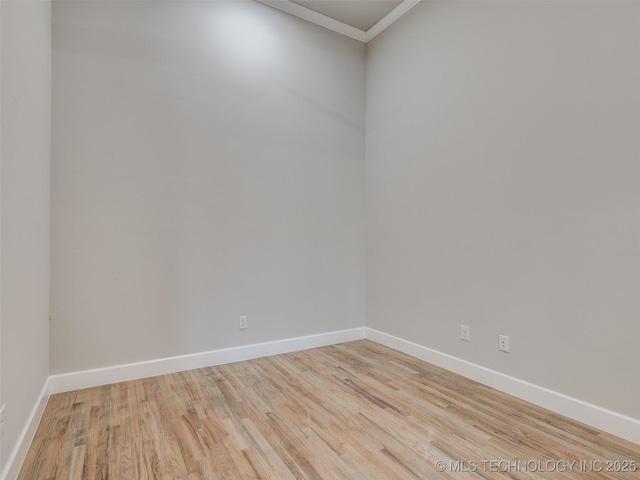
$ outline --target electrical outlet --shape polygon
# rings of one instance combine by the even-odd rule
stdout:
[[[239,329],[246,329],[248,326],[248,319],[246,315],[244,316],[240,316],[239,319]]]
[[[460,338],[461,340],[469,342],[470,340],[470,327],[465,325],[461,325],[460,328]]]
[[[504,335],[499,335],[499,350],[508,353],[510,352],[510,348],[509,337]]]
[[[2,405],[2,407],[0,407],[0,437],[4,436],[5,430],[5,417],[6,405]]]

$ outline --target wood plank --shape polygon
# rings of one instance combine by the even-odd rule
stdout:
[[[561,416],[370,341],[359,341],[60,394],[51,396],[18,480],[116,480],[346,479],[361,480],[388,479],[505,479],[640,479],[640,446]],[[599,471],[609,466],[613,471]]]

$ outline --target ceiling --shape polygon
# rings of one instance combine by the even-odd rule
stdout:
[[[366,43],[375,37],[422,0],[257,0],[257,1],[357,40]]]
[[[366,32],[394,9],[402,3],[402,0],[290,0],[295,3],[331,18]]]

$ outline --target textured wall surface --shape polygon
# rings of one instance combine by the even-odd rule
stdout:
[[[52,302],[52,374],[364,326],[364,48],[363,44],[255,2],[135,2],[55,2],[53,11]],[[239,315],[248,315],[249,329],[238,330]]]
[[[637,346],[640,335],[640,113],[640,4],[636,2],[424,2],[367,45],[367,326],[635,418],[640,418],[640,350]],[[498,334],[510,335],[511,354],[498,352]],[[471,326],[471,343],[459,341],[460,323]]]
[[[1,237],[0,289],[1,305],[1,403],[6,405],[4,434],[2,444],[0,472],[4,469],[8,458],[12,452],[49,375],[49,258],[51,95],[51,3],[37,1],[23,2],[1,1],[1,29],[1,159],[0,171]]]

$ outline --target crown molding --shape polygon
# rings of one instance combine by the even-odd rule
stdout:
[[[422,0],[405,0],[401,3],[384,17],[368,30],[365,33],[365,43],[370,41],[387,28],[421,1]]]
[[[256,1],[303,19],[315,24],[336,32],[364,43],[366,43],[366,33],[361,30],[304,7],[289,0],[256,0]]]
[[[421,1],[422,0],[405,0],[390,12],[366,32],[295,3],[289,0],[255,0],[261,3],[284,12],[303,19],[320,26],[362,42],[366,43],[375,37]]]

